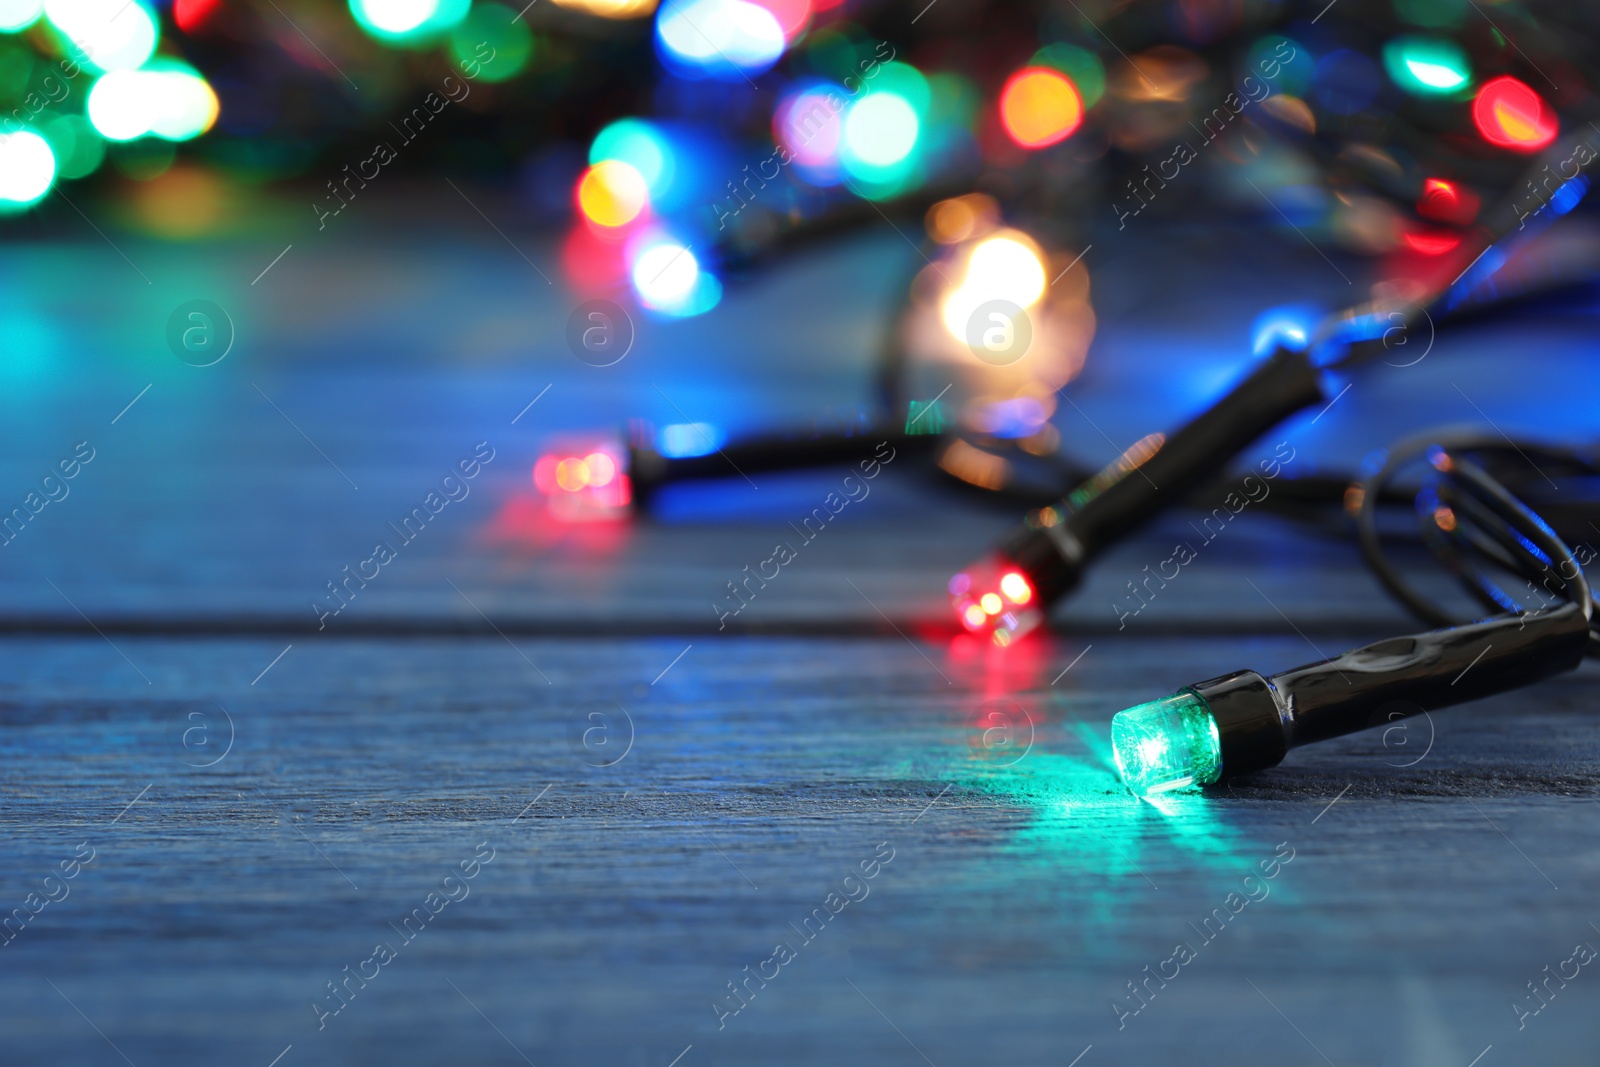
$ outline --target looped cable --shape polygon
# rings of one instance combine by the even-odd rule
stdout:
[[[1418,617],[1437,627],[1457,626],[1473,620],[1456,618],[1407,582],[1384,554],[1376,523],[1377,504],[1400,471],[1423,460],[1428,472],[1414,500],[1423,543],[1462,584],[1468,593],[1492,614],[1536,611],[1550,603],[1528,605],[1496,579],[1495,571],[1514,575],[1555,598],[1579,604],[1591,626],[1589,655],[1600,656],[1600,634],[1594,614],[1592,593],[1579,559],[1549,524],[1513,494],[1500,478],[1510,479],[1513,461],[1519,458],[1545,478],[1536,456],[1561,473],[1600,474],[1600,467],[1576,452],[1512,441],[1476,430],[1446,429],[1407,438],[1392,449],[1381,469],[1353,485],[1359,501],[1355,518],[1363,556],[1385,588]]]

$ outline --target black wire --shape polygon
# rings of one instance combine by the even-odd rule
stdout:
[[[1577,556],[1544,520],[1514,495],[1488,468],[1504,469],[1512,455],[1541,471],[1532,456],[1539,455],[1564,471],[1600,472],[1599,468],[1575,451],[1517,442],[1476,430],[1429,431],[1406,439],[1394,447],[1380,470],[1354,484],[1360,500],[1355,517],[1362,555],[1386,590],[1421,619],[1437,627],[1466,624],[1415,589],[1385,555],[1376,522],[1379,501],[1391,493],[1390,484],[1403,469],[1425,460],[1430,470],[1414,500],[1424,544],[1480,604],[1493,613],[1521,613],[1533,610],[1508,591],[1482,563],[1540,585],[1551,594],[1580,605],[1591,626],[1589,655],[1600,656],[1600,634],[1594,614],[1592,593]]]

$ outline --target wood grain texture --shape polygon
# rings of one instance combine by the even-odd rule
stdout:
[[[901,640],[733,638],[697,643],[651,686],[684,645],[670,640],[334,639],[298,644],[253,688],[248,681],[282,646],[259,640],[117,639],[149,684],[100,639],[9,639],[2,651],[3,902],[16,907],[84,840],[96,859],[0,952],[6,1062],[120,1063],[67,997],[134,1063],[266,1063],[293,1044],[283,1064],[476,1062],[554,1064],[607,1062],[692,1064],[886,1062],[991,1063],[1063,1064],[1093,1043],[1085,1064],[1197,1057],[1203,1062],[1321,1063],[1312,1043],[1335,1064],[1465,1064],[1491,1043],[1500,1062],[1590,1063],[1593,1050],[1586,971],[1519,1032],[1509,1004],[1579,941],[1592,941],[1596,770],[1591,670],[1517,694],[1295,753],[1284,767],[1229,788],[1153,806],[1125,796],[1107,765],[1106,720],[1116,708],[1221,667],[1296,662],[1310,653],[1300,637],[1247,641],[1100,636],[1092,644],[1044,640],[1009,660]],[[1008,691],[1033,723],[1032,747],[1011,765],[985,757],[986,699]],[[409,945],[392,929],[485,840],[495,857]],[[1183,940],[1198,956],[1120,1031],[1111,1004]],[[311,1005],[383,941],[400,950],[322,1031]],[[1286,842],[1294,857],[1209,944],[1194,930]],[[720,1031],[713,1003],[783,942],[797,953]],[[795,928],[855,869],[865,892],[805,942]],[[595,735],[591,710],[615,705],[632,717],[633,745],[618,762]],[[894,858],[867,882],[857,868],[885,841]],[[623,745],[627,729],[614,710],[606,743]]]
[[[561,344],[568,294],[546,290],[511,249],[434,223],[417,232],[297,247],[252,288],[280,244],[120,245],[154,280],[148,287],[101,243],[1,248],[0,504],[8,508],[81,439],[97,457],[0,557],[0,911],[15,917],[0,953],[0,1063],[79,1065],[621,1064],[626,1065],[1271,1063],[1442,1067],[1593,1064],[1595,977],[1586,966],[1520,1027],[1514,1005],[1585,942],[1599,945],[1594,668],[1472,706],[1322,744],[1234,787],[1148,805],[1125,795],[1108,764],[1106,723],[1117,709],[1237,667],[1277,670],[1413,627],[1367,576],[1348,541],[1248,511],[1123,628],[1115,606],[1145,567],[1166,558],[1196,516],[1177,512],[1109,554],[1045,634],[1002,653],[930,633],[946,578],[1016,520],[896,465],[722,632],[711,602],[838,481],[833,471],[698,486],[630,528],[562,530],[532,513],[527,470],[550,434],[685,411],[737,431],[861,401],[886,302],[915,253],[885,230],[736,286],[715,318],[647,326],[638,350],[609,373],[577,363]],[[1310,249],[1262,244],[1258,256],[1219,256],[1217,232],[1195,229],[1110,241],[1091,259],[1101,333],[1060,427],[1069,450],[1096,461],[1192,412],[1235,374],[1263,299],[1345,301],[1347,288]],[[1593,433],[1590,411],[1548,406],[1549,373],[1592,395],[1591,314],[1571,308],[1443,336],[1423,363],[1364,376],[1332,407],[1283,427],[1309,468],[1346,468],[1411,428],[1489,416],[1508,432]],[[309,602],[481,439],[498,451],[472,489],[320,633]],[[170,308],[199,295],[223,301],[238,318],[241,347],[215,369],[177,364],[159,340]],[[494,856],[411,940],[395,929],[486,841]],[[395,953],[335,1016],[327,985],[363,968],[381,942]],[[1536,343],[1542,374],[1512,373],[1504,353]],[[1154,978],[1182,941],[1194,954],[1165,985]],[[61,882],[81,843],[95,859]]]

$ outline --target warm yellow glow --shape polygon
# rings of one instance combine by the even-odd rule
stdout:
[[[1009,572],[1002,577],[1000,584],[1001,591],[1016,604],[1027,604],[1032,599],[1032,591],[1027,581],[1021,574],[1014,572]]]
[[[637,218],[648,203],[648,187],[642,175],[630,164],[616,160],[604,160],[589,168],[580,180],[578,191],[579,205],[585,216],[598,225],[610,228],[623,226]]]
[[[562,459],[557,465],[555,476],[557,484],[563,489],[570,492],[579,491],[589,484],[590,474],[587,464],[583,460],[575,458]]]
[[[1003,607],[1003,603],[1001,599],[997,594],[991,593],[986,593],[979,600],[980,605],[985,612],[990,615],[995,615],[999,614]]]
[[[941,244],[956,244],[982,235],[992,228],[998,216],[998,206],[992,197],[982,193],[972,193],[939,201],[929,209],[926,219],[927,232],[932,239]]]
[[[994,300],[1004,300],[1025,309],[1038,302],[1047,285],[1044,263],[1037,245],[1026,235],[1016,230],[1005,230],[978,243],[968,256],[963,280],[945,295],[941,309],[941,318],[951,335],[965,341],[969,319],[981,304]]]
[[[557,5],[612,19],[627,19],[643,17],[652,14],[657,6],[657,0],[553,0]]]

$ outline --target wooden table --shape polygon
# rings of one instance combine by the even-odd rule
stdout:
[[[1282,767],[1230,788],[1143,804],[1124,793],[1109,764],[1107,720],[1119,708],[1238,666],[1274,670],[1417,627],[1383,597],[1346,540],[1249,512],[1123,629],[1112,606],[1144,564],[1164,559],[1189,518],[1177,513],[1109,555],[1046,633],[1002,653],[947,634],[941,585],[1016,519],[899,465],[722,631],[710,603],[834,485],[840,471],[765,475],[677,492],[659,517],[626,526],[560,528],[539,517],[527,471],[551,434],[682,412],[738,430],[861,401],[885,303],[915,253],[885,227],[736,286],[713,316],[641,327],[638,349],[613,369],[579,364],[560,340],[571,298],[466,214],[400,238],[377,232],[301,243],[252,285],[287,238],[170,248],[120,236],[121,258],[95,236],[1,249],[0,502],[10,508],[82,440],[95,456],[1,553],[0,908],[16,909],[0,959],[0,1061],[65,1065],[556,1064],[1080,1064],[1593,1065],[1597,978],[1573,947],[1600,944],[1593,668],[1479,704],[1296,752]],[[1274,300],[1345,300],[1351,291],[1310,249],[1258,235],[1259,254],[1219,263],[1215,233],[1126,235],[1090,257],[1101,332],[1060,427],[1070,450],[1096,460],[1182,418],[1236,373],[1254,315]],[[1282,427],[1305,469],[1344,469],[1408,430],[1451,420],[1549,436],[1593,434],[1592,314],[1569,303],[1441,336],[1423,363],[1360,377],[1335,406]],[[495,450],[463,501],[451,504],[321,631],[311,602],[482,440]],[[236,350],[209,369],[174,360],[161,335],[172,308],[195,297],[222,303],[238,326]],[[519,248],[554,275],[555,247],[518,233]]]

